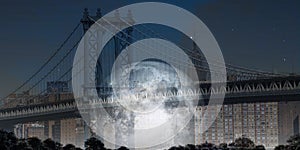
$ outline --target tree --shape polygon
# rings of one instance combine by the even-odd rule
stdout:
[[[280,145],[276,146],[274,150],[285,150],[285,146],[283,145]]]
[[[86,148],[86,150],[105,150],[104,144],[99,140],[97,138],[93,137],[92,137],[88,139],[87,139],[84,144]]]
[[[25,139],[20,139],[22,140],[19,140],[17,144],[13,145],[10,149],[11,150],[32,150],[32,148],[30,147]]]
[[[228,146],[233,147],[234,147],[234,142],[232,142],[228,144]]]
[[[288,145],[295,148],[296,150],[296,147],[300,145],[300,134],[296,134],[296,135],[290,137],[287,141]]]
[[[219,148],[223,149],[227,149],[227,143],[221,143],[220,145],[219,143]]]
[[[206,142],[201,144],[202,149],[203,148],[207,148],[210,149],[214,147],[215,147],[215,145],[211,143],[208,143],[206,140]]]
[[[49,138],[43,141],[43,143],[44,147],[52,150],[60,150],[62,145],[62,144],[59,143],[52,140],[52,139]]]
[[[256,147],[255,145],[255,150],[266,150],[264,146],[262,145],[257,145]]]
[[[18,142],[18,138],[14,135],[15,134],[11,132],[7,132],[3,130],[0,130],[0,146],[1,144],[0,148],[3,149],[8,149],[17,144]]]
[[[31,137],[27,139],[28,144],[32,147],[33,150],[42,150],[43,147],[42,142],[41,140],[35,137]]]
[[[76,150],[76,147],[72,144],[68,144],[64,146],[63,149],[64,150]]]
[[[119,148],[117,149],[119,150],[130,150],[126,147],[122,146]]]
[[[185,149],[192,150],[196,149],[196,146],[192,144],[187,144],[185,147]]]
[[[254,142],[250,139],[245,137],[241,137],[243,138],[239,138],[234,141],[234,146],[240,148],[254,148],[255,146]]]
[[[175,146],[172,147],[167,150],[179,150],[179,148]]]

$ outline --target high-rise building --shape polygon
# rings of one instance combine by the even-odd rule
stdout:
[[[84,119],[79,118],[74,120],[76,120],[76,127],[75,132],[76,140],[75,145],[79,147],[83,147],[84,145],[84,141],[85,141],[88,136],[89,138],[90,132],[89,130],[86,130],[86,126],[87,127],[84,121],[82,120]]]
[[[200,121],[205,119],[213,119],[211,115],[203,116],[204,112],[209,114],[213,114],[217,113],[215,106],[202,106],[197,109],[197,115],[195,118],[196,133],[195,137],[196,141],[195,140],[196,144],[207,142],[218,144],[223,143],[229,143],[240,137],[246,137],[251,139],[255,144],[262,145],[266,147],[275,147],[278,143],[278,103],[274,102],[270,102],[266,103],[249,103],[237,104],[223,105],[216,119],[208,129],[208,130],[200,134],[201,132]],[[207,126],[210,124],[203,124]]]
[[[61,138],[60,143],[64,145],[70,143],[76,143],[76,126],[77,124],[76,119],[72,118],[70,119],[65,119],[61,120],[60,135]]]
[[[85,125],[83,119],[79,118],[68,118],[70,119],[53,120],[47,121],[44,123],[45,127],[44,130],[44,134],[46,138],[50,138],[54,140],[55,141],[59,142],[62,144],[68,144],[70,143],[80,147],[83,147],[84,142],[86,138],[85,134],[87,133],[85,132],[90,132],[85,130]]]
[[[296,101],[294,102],[279,102],[279,140],[279,144],[284,145],[282,144],[287,144],[287,139],[288,141],[289,137],[295,134],[299,134],[300,130],[299,132],[300,125],[299,124],[300,106],[300,102]]]
[[[61,131],[60,124],[60,120],[52,120],[48,121],[45,121],[44,124],[45,128],[44,130],[44,134],[46,138],[50,138],[57,142],[60,142],[60,129]]]

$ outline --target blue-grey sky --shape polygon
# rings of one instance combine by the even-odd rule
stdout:
[[[184,8],[196,14],[208,27],[214,35],[218,42],[221,48],[226,62],[244,67],[268,71],[287,72],[300,72],[300,8],[300,0],[163,0],[159,2],[171,3]],[[77,0],[70,0],[62,1],[58,0],[40,1],[29,0],[25,1],[19,0],[7,0],[1,1],[0,10],[0,55],[0,67],[1,71],[0,82],[0,97],[20,84],[32,74],[49,56],[55,50],[81,18],[83,9],[88,7],[93,14],[97,8],[101,8],[104,14],[119,7],[129,4],[144,1],[140,0],[94,0],[89,1]]]

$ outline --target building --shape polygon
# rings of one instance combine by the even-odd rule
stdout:
[[[57,142],[60,142],[60,120],[52,120],[48,121],[45,121],[44,124],[45,127],[44,132],[45,137],[50,138]]]
[[[287,141],[291,135],[299,134],[299,128],[300,128],[299,124],[300,106],[300,102],[296,101],[294,102],[279,102],[279,140],[279,144],[287,144]]]
[[[32,137],[36,137],[42,140],[46,139],[45,138],[44,133],[44,125],[37,123],[33,124],[30,124],[27,129],[27,136],[28,138]]]
[[[47,102],[54,102],[66,100],[74,99],[73,94],[69,92],[65,92],[67,93],[56,93],[58,94],[54,93],[48,94],[47,100],[49,101]]]
[[[19,138],[25,138],[36,137],[42,140],[45,139],[44,132],[44,125],[38,122],[37,123],[33,123],[19,124],[15,125],[14,131],[15,135]]]
[[[29,91],[27,91],[22,93],[16,94],[11,94],[5,99],[4,100],[2,106],[4,108],[18,107],[25,106],[28,102],[32,96],[30,95]]]
[[[69,90],[68,82],[66,81],[50,81],[52,82],[47,82],[47,93],[57,93],[68,92]]]
[[[17,137],[21,139],[23,139],[27,137],[27,132],[25,128],[26,128],[25,124],[18,124],[14,126],[14,133],[16,136]]]
[[[55,120],[45,121],[44,124],[45,128],[44,129],[44,135],[48,138],[54,139],[53,140],[65,145],[66,144],[70,144],[70,143],[80,147],[83,147],[84,142],[86,138],[86,132],[90,132],[85,130],[85,124],[82,118],[70,118],[68,119]]]
[[[90,138],[90,130],[88,130],[86,125],[84,121],[82,121],[84,120],[79,118],[74,120],[76,120],[76,125],[75,134],[76,138],[75,145],[79,147],[84,147],[84,142],[89,136]]]
[[[279,133],[278,128],[278,103],[274,102],[270,102],[266,103],[251,103],[235,104],[223,105],[216,119],[213,123],[208,129],[208,130],[200,134],[201,129],[200,124],[201,120],[205,120],[203,118],[204,111],[212,115],[207,115],[205,119],[214,119],[210,117],[217,113],[215,106],[203,106],[197,109],[197,115],[195,118],[195,129],[197,134],[195,136],[196,144],[207,142],[218,144],[223,143],[229,143],[240,137],[247,137],[251,139],[255,144],[259,145],[263,145],[266,147],[275,147],[278,143],[278,137]]]
[[[75,145],[76,141],[76,127],[77,123],[76,119],[70,118],[72,119],[64,119],[60,121],[60,143],[64,145],[70,143],[74,143]]]
[[[73,94],[70,92],[68,82],[66,81],[50,81],[52,82],[47,82],[47,90],[48,102],[55,102],[63,100],[72,99],[73,99]]]

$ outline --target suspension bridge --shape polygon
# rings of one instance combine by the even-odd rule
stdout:
[[[84,68],[89,73],[89,77],[84,78],[87,91],[89,86],[95,85],[100,99],[93,97],[88,101],[92,105],[99,104],[105,107],[115,107],[114,101],[106,100],[107,97],[113,93],[110,77],[112,65],[121,52],[134,42],[144,39],[153,38],[167,39],[161,31],[151,27],[155,25],[144,25],[132,26],[115,34],[104,47],[104,51],[100,56],[96,56],[93,52],[97,47],[93,42],[97,41],[102,33],[87,30],[102,16],[100,9],[97,10],[96,15],[90,15],[87,9],[83,12],[83,17],[57,49],[53,51],[52,55],[25,81],[18,87],[5,97],[1,98],[0,121],[0,128],[11,129],[14,124],[62,118],[75,117],[81,117],[77,108],[78,103],[76,103],[71,89],[72,73],[73,66],[77,64],[73,61],[77,47],[82,39],[84,34],[89,34],[88,39],[84,39],[86,47],[89,49],[87,54],[90,61],[94,61],[97,65],[96,72],[89,72],[88,67]],[[172,41],[188,55],[197,71],[200,81],[197,85],[199,89],[196,94],[201,95],[197,100],[199,105],[206,105],[211,95],[218,95],[225,94],[224,104],[265,102],[296,101],[300,99],[300,76],[295,75],[277,74],[269,72],[252,69],[231,64],[226,64],[226,68],[228,80],[227,84],[222,84],[212,87],[209,81],[210,71],[217,72],[219,70],[210,70],[205,59],[195,44],[189,41],[190,44],[181,42],[187,40],[191,37],[184,37],[180,40]],[[107,24],[99,26],[114,28],[111,23],[121,25],[129,25],[134,22],[134,18],[129,10],[123,17],[116,11],[114,17],[107,19]],[[174,62],[184,67],[189,68],[189,64],[173,58]],[[162,43],[154,43],[157,45],[169,49],[171,49]],[[213,65],[219,66],[221,62],[215,61]],[[129,56],[124,56],[124,61],[128,61]],[[105,29],[110,34],[112,29]],[[168,57],[167,53],[160,54]],[[94,78],[92,81],[88,78]]]

